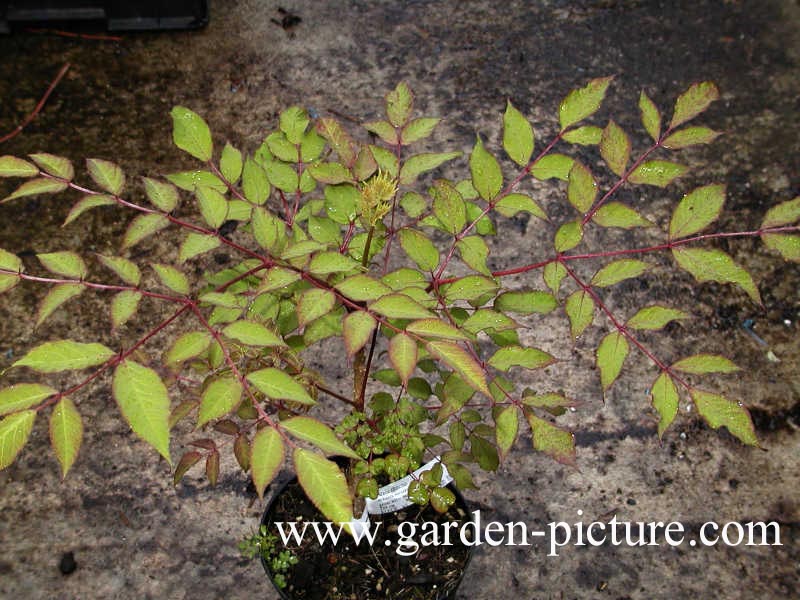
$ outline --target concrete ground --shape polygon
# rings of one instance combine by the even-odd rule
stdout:
[[[12,129],[30,110],[64,61],[73,65],[37,120],[0,150],[15,155],[44,150],[79,160],[87,156],[117,159],[129,174],[156,174],[189,165],[171,146],[169,108],[183,103],[205,116],[220,143],[228,138],[247,150],[255,147],[282,107],[299,103],[321,114],[339,113],[360,120],[377,118],[382,95],[402,78],[411,84],[423,112],[447,117],[435,139],[448,149],[469,150],[477,130],[497,149],[500,117],[508,97],[533,121],[540,141],[554,133],[558,102],[568,90],[595,76],[616,75],[612,96],[598,123],[612,114],[629,132],[637,127],[636,99],[643,88],[664,108],[692,81],[713,79],[723,94],[703,121],[727,134],[711,147],[685,153],[696,169],[681,185],[722,180],[729,185],[723,229],[757,226],[765,208],[799,194],[800,8],[795,0],[663,2],[641,0],[443,1],[293,1],[282,5],[303,19],[289,31],[280,27],[277,1],[242,0],[212,3],[211,25],[198,33],[128,34],[118,43],[25,33],[0,38],[0,134]],[[716,380],[713,386],[750,406],[764,450],[754,450],[698,424],[693,415],[682,415],[660,444],[645,392],[655,374],[639,357],[602,403],[591,350],[606,326],[593,328],[574,348],[554,345],[566,332],[562,315],[540,321],[541,345],[574,360],[555,369],[564,391],[585,403],[567,422],[578,431],[578,469],[569,469],[528,451],[531,438],[524,436],[496,476],[478,476],[479,490],[467,494],[486,519],[525,522],[538,527],[560,520],[681,521],[695,538],[703,522],[774,520],[780,524],[782,547],[566,547],[550,558],[544,541],[531,547],[478,548],[461,588],[459,598],[783,598],[800,596],[798,476],[800,268],[777,260],[759,245],[746,242],[726,247],[758,279],[767,309],[762,311],[730,287],[705,285],[692,292],[687,277],[649,277],[647,298],[672,302],[694,312],[695,320],[646,339],[665,357],[693,351],[723,352],[745,368],[738,376]],[[16,464],[0,474],[0,596],[7,598],[276,598],[258,564],[240,560],[234,544],[254,527],[264,504],[255,500],[243,477],[229,468],[214,491],[193,475],[174,489],[165,463],[158,463],[116,418],[108,389],[100,385],[80,400],[88,412],[86,444],[69,478],[62,483],[41,422]],[[81,225],[58,229],[68,209],[68,202],[39,199],[1,207],[0,247],[20,252],[111,249],[126,225],[119,212],[99,210]],[[41,339],[66,335],[87,340],[104,303],[88,296],[34,333],[28,323],[43,290],[26,285],[0,297],[0,370]],[[498,266],[546,252],[534,222],[519,224],[491,249]],[[681,193],[675,188],[639,190],[638,204],[647,216],[663,224]],[[619,311],[642,303],[645,291],[625,288],[609,302]],[[64,552],[73,552],[78,569],[67,577],[59,572],[59,560]],[[150,250],[168,253],[174,241],[162,238]],[[762,346],[740,324],[752,318]],[[123,343],[123,338],[101,333],[107,343]],[[767,359],[768,348],[781,362]]]

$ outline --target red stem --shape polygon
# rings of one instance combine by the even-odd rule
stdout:
[[[6,142],[20,133],[29,123],[33,121],[42,109],[50,96],[67,72],[70,67],[70,63],[65,63],[61,68],[55,78],[51,83],[31,113],[14,130],[0,138],[0,143]]]

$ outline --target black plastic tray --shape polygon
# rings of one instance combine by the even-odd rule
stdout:
[[[127,1],[115,0],[0,0],[0,33],[9,33],[15,25],[30,26],[40,26],[48,24],[90,23],[99,25],[109,31],[137,30],[194,29],[205,26],[208,21],[208,0],[133,0]]]

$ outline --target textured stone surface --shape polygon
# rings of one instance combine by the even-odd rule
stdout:
[[[540,145],[554,133],[558,100],[570,89],[595,76],[617,75],[608,108],[629,132],[637,128],[636,99],[643,88],[664,108],[692,80],[715,79],[724,95],[703,120],[728,134],[709,149],[685,153],[696,168],[681,186],[715,180],[728,182],[726,228],[756,226],[765,208],[800,192],[797,113],[800,87],[797,3],[789,0],[673,3],[639,1],[443,2],[296,1],[286,6],[303,19],[290,33],[275,25],[276,2],[213,2],[209,28],[196,33],[128,34],[120,44],[21,33],[0,39],[0,130],[10,130],[32,107],[63,61],[73,65],[40,117],[0,152],[16,154],[45,150],[79,160],[87,155],[118,160],[129,174],[154,174],[190,165],[170,144],[169,107],[182,103],[205,115],[219,143],[229,138],[243,148],[254,148],[281,108],[293,103],[366,121],[378,115],[382,95],[402,78],[410,82],[425,113],[447,116],[435,139],[449,149],[469,150],[477,130],[497,148],[500,117],[508,97],[532,120]],[[553,520],[601,519],[683,521],[694,534],[706,520],[775,520],[781,523],[783,547],[695,548],[563,548],[558,558],[548,557],[544,541],[532,548],[479,548],[462,586],[462,598],[592,598],[790,597],[798,595],[798,403],[800,399],[798,348],[798,267],[777,262],[759,245],[747,242],[726,247],[759,280],[766,308],[763,312],[730,287],[704,285],[690,292],[688,277],[649,277],[649,290],[620,286],[608,303],[623,313],[647,297],[688,307],[697,318],[646,339],[667,358],[694,349],[727,354],[745,369],[713,384],[751,407],[765,451],[746,449],[726,434],[717,435],[684,414],[660,445],[645,392],[654,373],[640,358],[602,402],[591,352],[606,324],[593,328],[572,348],[557,344],[567,334],[563,315],[550,315],[528,333],[566,362],[553,368],[563,390],[585,404],[565,421],[578,430],[578,471],[526,452],[531,440],[526,435],[495,477],[478,476],[481,490],[468,494],[487,520],[522,520],[539,527]],[[258,565],[240,560],[234,543],[254,527],[262,507],[226,458],[217,490],[191,475],[174,490],[168,470],[117,420],[107,387],[100,385],[79,397],[89,433],[71,476],[62,483],[41,421],[16,465],[0,474],[0,596],[11,598],[275,598]],[[59,229],[69,204],[43,198],[2,207],[0,247],[31,253],[67,248],[102,252],[114,247],[127,221],[117,210],[97,210],[81,224]],[[27,323],[43,290],[26,286],[0,297],[0,370],[40,339],[65,335],[85,340],[94,328],[106,329],[103,302],[88,294],[33,333]],[[501,268],[523,257],[542,257],[547,249],[535,223],[516,222],[492,247],[493,266]],[[622,192],[650,218],[664,224],[678,190]],[[748,317],[781,362],[775,364],[740,324]],[[165,235],[146,248],[154,257],[170,251],[177,242]],[[78,569],[64,577],[58,563],[71,551]],[[100,333],[108,344],[121,344],[136,327],[119,334]],[[560,200],[542,197],[556,216]]]

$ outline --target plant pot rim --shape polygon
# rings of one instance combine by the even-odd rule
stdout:
[[[288,487],[297,483],[299,478],[293,476],[281,484],[272,496],[265,509],[259,522],[259,526],[266,525],[270,522],[268,516],[272,513],[277,501],[286,491]],[[453,600],[472,559],[474,549],[475,545],[465,545],[467,548],[467,556],[462,568],[456,584],[446,595],[436,600]],[[268,578],[282,600],[296,600],[293,596],[288,595],[285,591],[276,584],[271,574],[266,560],[263,555],[260,555],[260,562]],[[453,492],[456,498],[455,506],[459,506],[469,515],[469,503],[460,491],[455,485],[455,482],[451,482],[445,486]],[[421,547],[418,551],[423,549],[425,547]],[[305,500],[311,504],[310,500]]]

